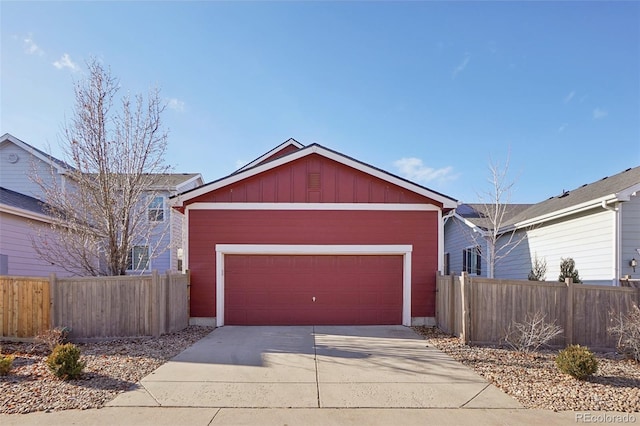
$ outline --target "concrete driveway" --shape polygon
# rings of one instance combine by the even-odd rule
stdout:
[[[109,407],[314,408],[521,408],[520,404],[469,369],[433,347],[411,329],[401,326],[331,326],[253,327],[226,326],[216,330],[141,380],[136,389],[122,394],[109,403]]]

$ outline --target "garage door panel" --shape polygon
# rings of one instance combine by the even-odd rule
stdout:
[[[225,323],[236,325],[383,324],[402,324],[402,275],[403,261],[402,256],[362,256],[304,255],[296,256],[274,255],[226,255],[225,260]]]

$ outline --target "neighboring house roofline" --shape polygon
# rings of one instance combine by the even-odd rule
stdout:
[[[33,197],[0,187],[0,212],[6,213],[25,218],[53,224],[54,220],[50,215],[46,214],[45,205],[43,202]]]
[[[76,169],[65,162],[56,158],[21,140],[8,133],[6,133],[0,137],[0,145],[4,142],[8,141],[14,144],[33,155],[42,161],[49,164],[56,169],[58,173],[62,174]]]
[[[235,171],[234,173],[238,173],[245,170],[253,167],[260,164],[265,160],[273,156],[284,149],[290,146],[293,146],[299,149],[304,148],[304,145],[292,138],[290,138],[284,142],[271,150],[264,154],[242,167]]]
[[[561,195],[553,197],[534,205],[509,221],[508,226],[514,228],[521,228],[540,224],[552,220],[558,219],[598,207],[604,207],[614,203],[629,201],[632,196],[640,192],[640,167],[626,169],[620,173],[612,176],[606,177],[592,183],[583,185],[571,191],[564,191]]]
[[[599,207],[607,208],[610,204],[629,201],[632,196],[640,193],[640,167],[627,169],[619,174],[603,178],[590,184],[586,184],[570,191],[564,191],[561,195],[552,197],[539,203],[532,204],[511,217],[506,219],[499,230],[499,233],[506,233],[514,230],[538,225],[553,220],[559,219]],[[456,210],[453,216],[460,220],[468,226],[484,232],[487,228],[479,223],[475,223],[473,218],[467,217]],[[470,208],[476,212],[482,213],[476,208],[479,204],[466,203],[461,204]],[[523,207],[528,205],[519,205]]]
[[[317,154],[373,176],[431,199],[442,204],[444,209],[454,209],[457,205],[457,200],[385,171],[314,143],[299,150],[273,160],[232,174],[194,189],[172,197],[174,207],[181,208],[186,201],[253,176],[313,154]]]

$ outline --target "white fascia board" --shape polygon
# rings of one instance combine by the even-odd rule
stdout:
[[[412,278],[411,269],[412,245],[288,245],[236,244],[217,244],[215,248],[216,264],[216,323],[218,327],[224,326],[225,298],[225,282],[224,265],[225,255],[238,254],[277,255],[403,255],[403,296],[402,325],[411,326],[411,288]]]
[[[626,189],[615,194],[617,199],[617,201],[630,201],[631,197],[632,196],[636,196],[640,191],[640,183],[637,184],[632,186]]]
[[[327,150],[319,146],[315,146],[313,151],[319,154],[338,162],[391,183],[439,202],[443,204],[443,208],[450,208],[455,209],[458,204],[456,201],[404,180],[377,169],[371,167],[351,159]]]
[[[548,221],[565,217],[570,215],[579,213],[601,206],[603,202],[607,204],[614,202],[619,201],[617,194],[610,194],[605,196],[556,211],[516,223],[508,227],[508,229],[526,227],[536,225]],[[507,228],[499,230],[504,233]]]
[[[4,135],[3,134],[4,140],[9,141],[35,157],[48,164],[56,170],[60,174],[65,174],[69,171],[64,167],[56,163],[49,158],[43,155],[32,147],[8,133]]]
[[[490,233],[486,230],[484,230],[467,219],[461,216],[457,213],[455,213],[451,216],[459,220],[474,231],[478,233],[482,236],[485,237]]]
[[[220,252],[226,254],[252,254],[275,255],[399,255],[410,254],[412,251],[412,245],[304,245],[270,244],[266,245],[262,244],[216,244],[215,248],[216,252]]]
[[[2,204],[0,204],[0,212],[1,212],[29,219],[47,223],[54,223],[54,219],[52,217],[42,214],[36,213],[31,211]]]
[[[176,185],[176,191],[180,192],[179,188],[191,183],[195,181],[199,181],[201,186],[204,182],[202,176],[199,172],[197,175],[191,178]]]
[[[346,157],[327,150],[317,145],[314,145],[300,150],[269,162],[255,167],[248,170],[231,175],[218,181],[194,190],[186,194],[176,196],[175,206],[182,207],[185,201],[186,201],[240,181],[285,164],[315,153],[383,180],[418,194],[434,200],[443,204],[443,208],[457,208],[457,202],[456,201],[409,182]]]
[[[227,203],[201,202],[187,205],[186,210],[285,210],[289,211],[293,210],[304,211],[308,210],[331,211],[441,211],[438,207],[431,204],[404,204],[400,203],[396,204],[384,203]]]
[[[240,172],[253,166],[260,163],[271,156],[280,151],[291,145],[301,149],[305,146],[298,142],[294,139],[291,138],[286,141],[271,150],[263,155],[240,168],[234,173]]]

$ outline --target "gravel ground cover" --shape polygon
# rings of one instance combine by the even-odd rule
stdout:
[[[181,332],[164,335],[159,338],[123,339],[78,345],[87,364],[81,379],[66,381],[58,380],[47,368],[45,360],[49,352],[47,346],[30,343],[1,342],[2,354],[15,354],[14,367],[8,376],[0,376],[0,414],[77,409],[99,408],[189,346],[213,331],[210,327],[191,326]],[[594,411],[598,410],[632,412],[640,411],[640,364],[614,353],[596,354],[599,362],[598,373],[586,381],[579,381],[558,371],[554,361],[558,351],[541,351],[524,354],[503,348],[467,346],[460,343],[459,339],[447,335],[434,328],[414,327],[431,344],[474,370],[527,407],[554,410]]]
[[[512,350],[495,347],[466,346],[458,338],[449,336],[434,328],[416,327],[414,329],[425,337],[429,343],[446,353],[456,360],[468,366],[528,408],[547,409],[557,411],[606,411],[635,412],[640,411],[640,364],[615,353],[595,353],[599,364],[598,372],[587,380],[581,381],[560,372],[555,365],[555,358],[558,351],[547,350],[528,353],[520,353]]]
[[[39,411],[53,411],[69,409],[80,409],[99,408],[189,346],[213,331],[212,327],[189,326],[185,330],[155,338],[121,339],[92,343],[78,344],[82,354],[81,358],[88,363],[81,377],[76,380],[63,381],[55,377],[48,369],[45,360],[49,353],[48,347],[44,344],[0,342],[2,354],[12,354],[16,357],[13,363],[13,368],[8,376],[0,376],[0,413],[6,414]]]

